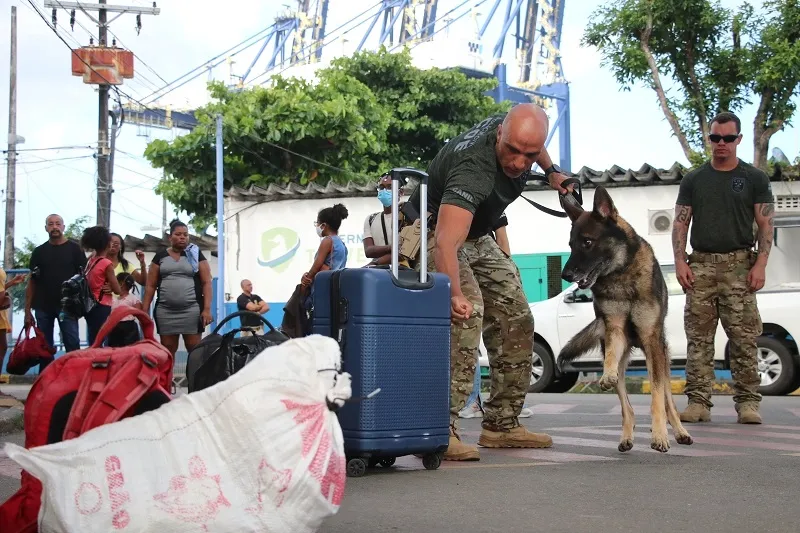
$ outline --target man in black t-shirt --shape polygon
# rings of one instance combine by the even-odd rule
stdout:
[[[677,279],[686,293],[684,327],[687,338],[686,393],[689,400],[687,408],[680,416],[682,422],[710,422],[711,394],[715,377],[713,364],[715,335],[720,320],[730,342],[730,363],[735,392],[733,397],[738,415],[738,423],[761,424],[759,409],[761,397],[758,391],[761,381],[758,371],[756,338],[761,335],[763,329],[755,295],[765,284],[765,271],[773,240],[774,201],[768,176],[762,171],[738,159],[736,152],[742,137],[739,117],[724,111],[711,120],[709,138],[713,151],[713,159],[687,174],[681,182],[675,208],[676,212],[672,236]],[[686,247],[690,221],[692,254],[686,256]],[[754,220],[758,227],[758,252],[754,252],[755,237],[753,227]]]
[[[462,443],[457,433],[458,416],[472,390],[478,349],[483,328],[483,314],[500,317],[499,326],[486,333],[499,338],[495,344],[500,349],[489,351],[491,371],[491,395],[484,405],[485,410],[479,444],[485,447],[543,448],[553,445],[549,435],[530,433],[518,421],[530,380],[534,329],[533,319],[514,264],[499,248],[491,233],[506,208],[522,194],[533,164],[537,163],[544,169],[551,187],[563,193],[567,192],[560,184],[566,178],[552,162],[544,146],[548,130],[548,118],[541,108],[533,104],[519,104],[506,114],[487,118],[468,131],[450,140],[428,166],[428,210],[434,220],[427,239],[431,270],[447,274],[451,281],[451,312],[454,320],[451,330],[451,438],[444,460],[479,460],[478,448]],[[416,187],[408,201],[419,211],[420,188]]]
[[[243,292],[237,299],[237,306],[240,311],[250,311],[262,314],[268,312],[270,306],[260,296],[252,293],[253,287],[251,280],[246,279],[241,281],[240,285]],[[246,316],[240,316],[241,327],[250,327],[254,329],[257,335],[264,335],[263,322],[254,317]]]
[[[60,317],[61,305],[61,287],[62,283],[82,270],[86,265],[86,256],[78,243],[68,240],[64,234],[65,227],[63,218],[55,213],[46,218],[46,230],[49,235],[49,240],[34,249],[30,259],[29,267],[31,272],[26,291],[25,314],[25,326],[36,324],[49,344],[55,347],[54,338],[54,321],[58,321],[65,352],[75,351],[80,348],[78,321],[67,317]],[[40,366],[40,373],[44,370],[46,363]]]

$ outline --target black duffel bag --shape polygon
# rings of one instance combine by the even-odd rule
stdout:
[[[259,314],[251,311],[239,311],[228,316],[218,324],[214,330],[194,347],[188,355],[186,370],[189,393],[204,389],[223,381],[240,370],[266,348],[278,345],[290,339],[289,337],[274,328],[271,323]],[[269,330],[264,334],[259,336],[252,327],[240,327],[222,335],[217,333],[225,323],[235,318],[248,315],[258,317]],[[242,336],[236,337],[237,332],[245,332]]]

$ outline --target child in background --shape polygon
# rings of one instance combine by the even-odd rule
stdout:
[[[120,347],[130,345],[135,343],[141,339],[137,319],[132,316],[126,317],[113,329],[108,338],[108,346],[113,347]],[[141,310],[143,309],[141,300],[135,293],[137,289],[135,284],[135,280],[131,273],[125,272],[120,272],[116,277],[120,287],[120,296],[112,301],[112,311],[118,307],[132,307]]]

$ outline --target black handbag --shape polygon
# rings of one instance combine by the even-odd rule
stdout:
[[[271,323],[259,314],[251,311],[239,311],[225,317],[210,334],[201,340],[188,354],[186,372],[189,393],[204,389],[223,381],[240,370],[268,347],[275,346],[287,341],[289,337],[273,327]],[[263,322],[268,330],[262,335],[257,335],[253,327],[240,327],[223,334],[218,333],[225,323],[235,318],[246,315],[255,316]],[[245,332],[241,337],[235,337],[238,332]]]

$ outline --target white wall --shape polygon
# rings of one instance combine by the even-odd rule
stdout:
[[[349,209],[349,217],[343,222],[339,234],[349,249],[348,267],[364,266],[368,261],[363,252],[362,236],[364,220],[368,215],[382,209],[376,198],[354,198],[290,200],[263,203],[247,208],[249,203],[226,199],[226,259],[226,291],[234,300],[240,291],[239,282],[245,277],[254,283],[254,291],[270,302],[286,302],[304,272],[311,266],[319,241],[313,226],[318,210],[341,202]],[[620,213],[653,247],[659,261],[672,264],[671,224],[664,232],[650,232],[651,213],[658,210],[667,211],[671,222],[678,185],[613,188],[608,190]],[[570,224],[567,218],[557,218],[541,212],[523,200],[517,200],[506,211],[509,221],[508,232],[512,254],[568,252]],[[772,253],[767,274],[769,285],[791,281],[800,281],[800,228],[779,229],[778,244]],[[553,209],[561,209],[555,191],[525,192],[526,197]],[[591,209],[595,189],[586,188],[584,192],[584,208]],[[790,189],[790,184],[776,184],[774,194],[788,194],[800,188]]]

